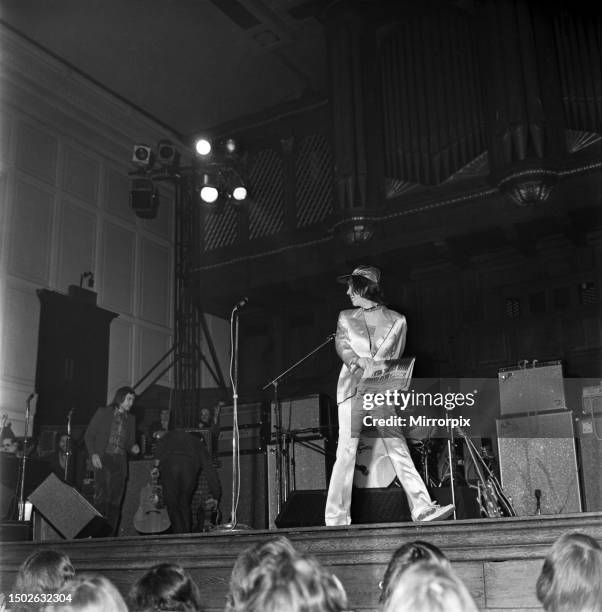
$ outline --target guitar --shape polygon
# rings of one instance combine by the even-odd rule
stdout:
[[[510,501],[505,495],[499,482],[495,476],[478,453],[472,441],[464,431],[459,427],[454,428],[464,440],[478,477],[478,497],[479,505],[484,515],[490,518],[500,518],[505,516],[512,517],[517,515]],[[481,466],[487,471],[487,478],[482,471]]]
[[[140,494],[140,503],[134,517],[134,527],[140,533],[145,534],[160,533],[165,531],[172,525],[168,514],[163,502],[163,494],[162,487],[158,483],[159,476],[158,461],[155,461],[155,465],[150,472],[151,482],[143,487]]]

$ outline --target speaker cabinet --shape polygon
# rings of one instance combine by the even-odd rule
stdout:
[[[236,517],[239,525],[257,529],[265,529],[268,525],[268,501],[266,481],[267,473],[265,452],[240,452],[240,489]],[[232,506],[232,456],[220,454],[220,465],[218,472],[222,487],[222,496],[220,506],[223,523],[229,522]]]
[[[602,511],[602,480],[600,474],[602,463],[602,415],[593,417],[583,417],[579,420],[577,431],[579,439],[582,476],[585,510],[589,512]]]
[[[322,393],[280,400],[280,420],[283,432],[287,433],[287,445],[285,449],[290,459],[288,467],[283,459],[281,466],[281,472],[283,476],[283,489],[287,481],[289,490],[324,490],[327,486],[337,447],[328,441],[333,439],[333,407],[328,396]],[[268,448],[267,460],[268,476],[268,484],[269,528],[276,528],[275,521],[277,515],[278,485],[276,460],[278,416],[275,404],[271,403],[271,444]]]
[[[111,527],[94,507],[72,487],[62,481],[54,474],[50,474],[28,497],[35,508],[46,520],[63,538],[68,539],[94,537],[101,537],[109,535],[111,531]]]
[[[353,524],[369,524],[411,521],[411,517],[407,499],[402,489],[397,486],[385,489],[354,489],[352,494],[351,519]],[[276,526],[280,528],[286,528],[304,526],[320,526],[325,524],[325,510],[327,490],[297,490],[291,492],[275,522]]]
[[[44,289],[37,291],[41,304],[36,375],[36,389],[39,395],[35,420],[36,434],[44,426],[59,423],[65,423],[70,410],[74,408],[72,425],[88,424],[97,408],[106,404],[107,392],[110,324],[118,314],[98,307],[93,303]]]
[[[288,451],[290,457],[289,480],[291,489],[305,490],[324,489],[327,485],[327,476],[332,467],[334,457],[329,454],[332,450],[325,440],[332,438],[333,424],[333,412],[329,397],[320,393],[307,396],[282,400],[280,403],[282,431],[291,434]],[[271,439],[274,444],[276,439],[278,420],[275,404],[271,404]]]
[[[0,542],[6,543],[7,542],[15,542],[31,540],[32,539],[31,524],[25,521],[0,521]]]
[[[314,490],[300,491],[292,491],[275,520],[275,525],[279,528],[301,527],[312,526],[323,526],[325,522],[325,517],[324,519],[327,490]]]
[[[333,407],[328,397],[323,394],[314,394],[306,396],[285,399],[280,401],[282,427],[284,431],[292,431],[302,434],[316,434],[330,437],[334,426],[334,416]],[[271,407],[271,426],[272,436],[275,435],[278,421],[273,401]]]
[[[517,367],[500,369],[498,373],[500,400],[500,415],[505,416],[521,413],[534,413],[565,409],[566,403],[561,361],[556,361],[538,363],[533,367],[523,368]]]
[[[262,403],[237,404],[237,419],[239,431],[239,447],[243,453],[264,452],[269,430],[269,416],[266,412],[267,406]],[[213,451],[222,456],[231,456],[234,415],[234,406],[222,406],[220,413],[220,430],[218,440],[218,447]]]
[[[497,420],[498,448],[501,482],[505,492],[511,499],[518,516],[537,515],[536,490],[541,492],[540,502],[541,514],[559,514],[581,512],[581,502],[572,412],[540,414],[526,417],[513,417]]]
[[[481,518],[481,513],[479,503],[477,498],[478,492],[473,488],[466,486],[457,486],[454,491],[455,495],[456,515],[456,519],[466,519]],[[442,506],[452,503],[452,496],[450,487],[429,487],[429,492],[432,500],[437,502]]]

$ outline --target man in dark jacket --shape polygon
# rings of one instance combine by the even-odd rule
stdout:
[[[85,442],[94,470],[94,505],[105,517],[113,529],[113,534],[117,533],[127,472],[127,453],[138,454],[139,448],[135,441],[135,418],[129,413],[135,398],[135,391],[130,387],[121,387],[117,391],[113,400],[108,406],[98,408],[85,433]]]
[[[202,470],[207,480],[212,497],[219,501],[221,494],[221,486],[217,472],[213,466],[211,458],[205,445],[202,440],[182,430],[173,430],[164,434],[158,442],[155,456],[159,460],[160,480],[163,490],[163,498],[171,521],[173,533],[191,533],[191,505],[192,497],[197,485],[199,473]]]

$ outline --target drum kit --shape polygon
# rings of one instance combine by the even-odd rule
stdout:
[[[496,460],[491,452],[490,439],[480,439],[480,450],[461,428],[457,427],[450,431],[442,431],[437,428],[424,428],[406,431],[406,441],[415,464],[427,487],[446,487],[467,486],[474,490],[482,515],[489,518],[497,518],[505,516],[517,516],[510,500],[505,494],[496,476],[497,468]],[[356,467],[353,484],[358,488],[388,488],[401,486],[397,478],[382,437],[370,437],[369,433],[360,439],[356,456]]]
[[[413,460],[426,485],[432,487],[449,486],[451,475],[455,478],[455,483],[464,486],[477,479],[477,473],[463,437],[459,435],[453,440],[451,457],[452,465],[450,470],[450,460],[446,443],[450,434],[443,428],[431,426],[406,428],[404,434]],[[361,488],[387,487],[398,483],[392,464],[389,458],[382,438],[374,436],[369,429],[360,439],[356,459],[356,472],[354,476],[354,486]],[[491,441],[487,439],[480,439],[479,461],[484,461],[492,472],[496,470],[495,458],[491,453]]]

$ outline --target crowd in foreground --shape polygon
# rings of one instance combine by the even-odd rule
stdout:
[[[167,563],[154,566],[133,584],[126,599],[108,579],[100,575],[76,572],[68,556],[57,550],[43,550],[31,554],[21,565],[11,594],[55,596],[43,603],[14,603],[5,598],[3,609],[24,612],[196,612],[207,607],[200,590],[190,574],[180,565]],[[233,567],[224,610],[228,612],[342,612],[351,608],[340,580],[313,557],[298,552],[286,537],[275,537],[241,552]],[[393,554],[380,585],[379,609],[384,612],[478,612],[478,606],[442,551],[427,541],[406,542]],[[546,612],[602,612],[602,548],[592,537],[579,533],[570,533],[559,537],[548,552],[534,587],[538,600]]]

